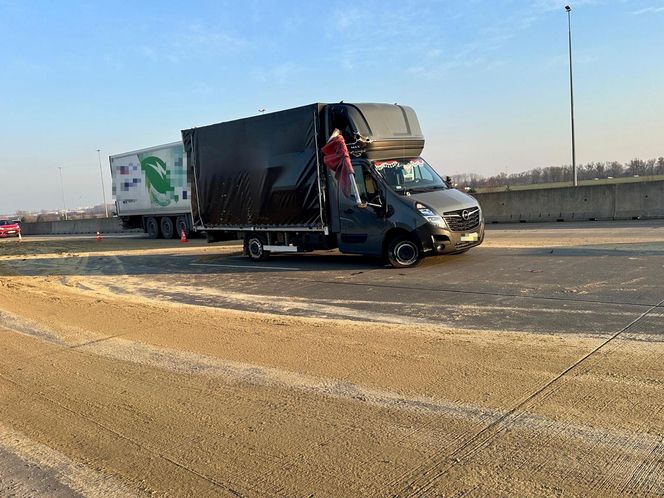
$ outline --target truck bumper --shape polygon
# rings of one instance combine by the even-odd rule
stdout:
[[[430,224],[426,224],[416,229],[415,233],[421,244],[423,252],[427,255],[440,254],[447,254],[464,251],[471,248],[479,245],[483,242],[485,229],[483,220],[478,226],[471,230],[464,232],[457,232],[446,229],[440,228]]]

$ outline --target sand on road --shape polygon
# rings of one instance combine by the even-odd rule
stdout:
[[[516,496],[661,496],[664,492],[664,342],[642,338],[633,326],[619,327],[608,337],[462,329],[438,326],[312,319],[218,309],[116,294],[96,277],[22,276],[12,271],[13,254],[5,253],[0,280],[0,492],[13,495],[92,496],[164,495],[177,496],[457,496],[465,494]],[[43,247],[42,253],[73,257],[76,247]],[[664,312],[653,306],[632,322],[642,324]]]

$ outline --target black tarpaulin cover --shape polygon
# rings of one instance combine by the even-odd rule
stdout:
[[[307,226],[321,226],[317,166],[316,132],[320,105],[314,104],[279,112],[182,131],[182,135],[190,172],[195,183],[192,204],[194,221],[207,227],[272,225]]]

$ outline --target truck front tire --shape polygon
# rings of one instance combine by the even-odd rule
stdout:
[[[145,219],[145,231],[148,235],[149,238],[153,239],[157,239],[159,236],[159,225],[157,221],[154,217],[149,217]]]
[[[250,260],[258,262],[263,261],[269,256],[269,252],[265,251],[264,247],[265,243],[265,239],[264,235],[260,234],[249,234],[245,239],[245,253],[249,256]]]
[[[390,241],[387,245],[386,252],[386,260],[395,268],[406,268],[415,266],[421,261],[421,252],[419,246],[412,240],[405,236],[397,236]]]

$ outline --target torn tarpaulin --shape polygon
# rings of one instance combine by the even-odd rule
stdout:
[[[349,154],[345,141],[339,130],[335,129],[327,143],[321,150],[324,156],[324,164],[335,173],[335,177],[344,196],[349,197],[354,194],[358,203],[361,203],[354,177],[354,173]]]

